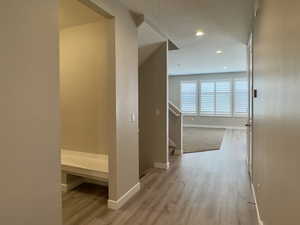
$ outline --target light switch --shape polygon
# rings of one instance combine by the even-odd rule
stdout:
[[[130,122],[133,123],[136,121],[135,115],[136,114],[132,112],[130,115]]]

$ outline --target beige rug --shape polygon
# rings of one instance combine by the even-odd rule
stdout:
[[[205,128],[184,128],[183,131],[183,149],[184,153],[201,152],[203,151],[218,150],[220,149],[225,132],[225,129]]]

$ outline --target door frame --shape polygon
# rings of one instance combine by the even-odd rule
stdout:
[[[247,167],[249,174],[251,180],[252,180],[253,174],[253,120],[254,122],[253,100],[254,96],[253,95],[254,91],[253,80],[253,33],[251,32],[249,36],[249,39],[247,49],[248,61],[248,88],[249,92],[248,101],[248,121],[246,125],[247,127]]]

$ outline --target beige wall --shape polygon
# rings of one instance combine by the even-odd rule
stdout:
[[[114,65],[113,20],[98,16],[98,22],[82,25],[69,27],[60,31],[60,82],[61,104],[62,126],[62,148],[71,150],[94,153],[107,154],[113,147],[113,142],[115,142],[115,88]]]
[[[13,225],[61,225],[61,198],[59,149],[60,149],[59,101],[58,34],[58,1],[43,2],[34,0],[23,2],[12,0],[2,2],[0,15],[2,32],[0,37],[1,41],[1,92],[1,146],[2,152],[0,165],[1,177],[1,187],[0,202],[5,203],[0,205],[0,213],[1,223]],[[115,146],[110,153],[110,198],[115,201],[139,181],[138,166],[138,125],[137,120],[130,122],[130,113],[138,114],[138,62],[137,31],[128,11],[116,0],[104,1],[94,1],[115,16],[116,72],[116,125],[117,133]]]
[[[138,52],[137,29],[129,11],[117,0],[112,0],[108,1],[98,0],[91,1],[85,0],[79,0],[87,4],[92,8],[107,17],[112,19],[114,26],[114,36],[112,40],[115,46],[114,53],[115,62],[114,75],[114,100],[111,101],[115,103],[114,108],[115,114],[114,121],[115,139],[111,147],[108,151],[109,157],[109,200],[117,200],[130,190],[131,188],[139,182],[138,146]],[[94,16],[88,18],[84,12],[79,14],[89,20],[94,20]]]
[[[139,182],[138,139],[138,52],[137,29],[135,24],[129,12],[119,1],[115,0],[106,1],[102,0],[94,0],[102,9],[114,16],[115,28],[115,44],[116,70],[115,83],[116,87],[115,91],[116,95],[116,138],[115,147],[109,153],[109,162],[110,180],[109,184],[110,200],[117,200],[135,185]]]
[[[151,57],[147,59],[147,61],[143,63],[139,70],[139,110],[140,116],[139,120],[140,124],[140,137],[139,141],[140,145],[140,170],[141,174],[153,166],[155,162],[162,163],[168,162],[168,110],[167,100],[168,96],[167,89],[168,88],[167,63],[168,46],[167,42],[162,42],[160,48],[153,53]]]
[[[175,104],[176,106],[180,108],[180,85],[181,81],[186,80],[194,80],[217,79],[240,78],[247,78],[247,72],[233,72],[231,73],[208,74],[194,75],[183,75],[169,76],[169,100]],[[184,125],[218,126],[229,127],[243,127],[248,122],[246,117],[237,118],[227,117],[218,117],[196,116],[184,116]]]
[[[300,88],[300,66],[299,47],[300,33],[299,29],[300,25],[300,1],[295,1],[263,0],[259,14],[256,22],[254,36],[254,86],[258,91],[258,97],[254,101],[254,159],[253,166],[254,184],[258,199],[258,203],[264,225],[298,225],[300,220],[299,210],[300,194],[300,182],[299,177],[300,165],[299,161],[300,157],[299,145],[300,131],[300,108],[299,104]]]
[[[61,225],[61,199],[59,145],[59,88],[58,65],[58,1],[44,1],[34,0],[28,1],[10,0],[1,2],[0,15],[0,24],[1,28],[0,43],[1,50],[0,55],[0,108],[0,122],[1,126],[0,135],[1,156],[0,161],[1,190],[0,195],[0,223],[10,225]]]

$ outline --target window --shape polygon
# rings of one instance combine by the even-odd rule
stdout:
[[[231,115],[232,113],[231,105],[232,99],[232,86],[230,81],[201,81],[200,84],[200,92],[199,96],[200,100],[199,108],[200,114],[205,115]]]
[[[181,108],[182,112],[188,114],[192,114],[197,113],[197,82],[195,81],[186,81],[181,83]]]
[[[232,102],[232,85],[230,81],[223,81],[219,82],[216,82],[216,113],[214,114],[221,115],[231,115],[232,113],[232,106],[231,108]]]
[[[235,79],[234,82],[234,89],[235,93],[234,98],[234,114],[238,116],[239,115],[247,115],[248,113],[248,96],[249,98],[248,89],[248,81],[245,79]]]
[[[248,80],[245,78],[234,79],[230,78],[230,79],[203,80],[193,81],[181,81],[181,110],[186,114],[198,114],[201,116],[222,116],[239,117],[248,115]]]
[[[200,113],[205,114],[214,114],[215,112],[215,83],[213,82],[201,82],[200,85],[200,107]]]

